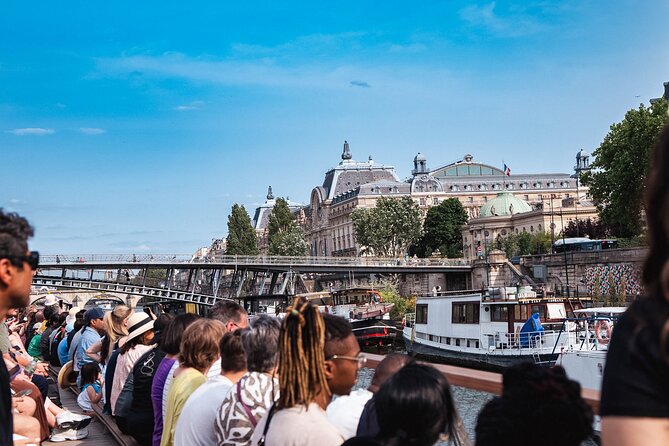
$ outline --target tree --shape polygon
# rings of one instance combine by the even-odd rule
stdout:
[[[294,220],[294,216],[289,207],[287,201],[282,198],[278,198],[270,214],[267,228],[268,234],[269,248],[268,250],[270,255],[288,256],[306,256],[309,252],[309,244],[307,243],[303,232]]]
[[[575,220],[571,220],[563,230],[563,235],[566,237],[588,237],[591,239],[600,239],[607,238],[610,234],[610,229],[598,219],[594,221],[589,218],[586,220],[578,220],[578,224]]]
[[[403,257],[410,246],[422,236],[422,225],[419,208],[410,197],[392,198],[382,197],[377,202],[375,208],[367,209],[358,208],[351,214],[357,243],[363,247],[363,251],[381,257]]]
[[[281,232],[288,230],[294,220],[294,216],[290,209],[286,200],[282,198],[278,198],[269,216],[268,224],[267,228],[268,232],[268,237],[271,243],[272,237]]]
[[[438,205],[429,209],[423,226],[424,230],[424,234],[422,238],[416,246],[416,251],[418,255],[424,257],[429,256],[437,250],[443,255],[450,258],[462,257],[462,237],[461,228],[468,220],[468,216],[467,212],[459,200],[455,198],[450,198],[443,201]]]
[[[269,255],[286,256],[305,256],[309,254],[309,245],[306,240],[303,232],[295,222],[291,222],[288,227],[273,236],[270,241],[269,250]]]
[[[259,255],[256,232],[253,227],[249,216],[243,205],[234,204],[231,212],[228,218],[228,230],[226,254],[231,255]]]
[[[666,100],[661,99],[646,107],[642,104],[636,109],[629,110],[622,121],[613,125],[601,144],[593,153],[596,158],[591,166],[593,170],[582,175],[582,182],[589,187],[589,191],[595,202],[600,218],[604,224],[609,225],[617,237],[631,237],[641,233],[642,227],[643,193],[646,176],[649,168],[649,160],[652,149],[661,130],[668,121]]]

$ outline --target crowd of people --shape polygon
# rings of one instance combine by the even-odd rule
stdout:
[[[322,312],[311,302],[297,297],[281,319],[263,315],[250,322],[245,310],[231,300],[217,303],[206,317],[190,314],[172,315],[135,312],[121,304],[108,313],[99,308],[65,310],[49,295],[42,310],[28,305],[32,278],[39,263],[39,253],[29,251],[27,241],[34,231],[23,217],[0,211],[0,352],[0,445],[35,445],[48,438],[54,441],[85,438],[96,407],[113,418],[120,429],[143,445],[157,446],[226,445],[280,446],[317,445],[432,445],[441,440],[457,445],[471,444],[459,418],[449,382],[438,370],[399,353],[388,355],[378,364],[369,388],[352,391],[360,368],[366,364],[348,320]],[[649,176],[646,211],[650,251],[643,273],[647,296],[636,300],[616,325],[609,348],[601,399],[603,446],[669,445],[669,227],[666,222],[669,206],[669,128],[662,133]],[[492,398],[477,416],[475,445],[546,445],[577,446],[592,434],[593,412],[582,398],[579,384],[569,379],[561,367],[545,368],[525,363],[505,370],[502,395]],[[49,394],[48,369],[51,364],[76,377],[81,415],[63,409]]]

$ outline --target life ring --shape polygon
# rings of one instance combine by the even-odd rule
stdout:
[[[612,328],[610,320],[606,319],[601,319],[596,322],[595,329],[595,334],[597,341],[601,344],[605,345],[609,343],[611,336]],[[603,336],[604,332],[606,335],[605,337]]]

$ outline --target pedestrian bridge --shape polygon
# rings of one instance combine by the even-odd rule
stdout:
[[[190,256],[157,254],[139,255],[133,254],[97,255],[45,255],[40,258],[40,265],[32,281],[36,288],[74,289],[135,296],[155,300],[162,300],[211,305],[222,299],[240,299],[244,297],[277,298],[308,291],[303,276],[313,277],[323,275],[342,274],[361,277],[375,275],[439,273],[467,274],[471,272],[471,264],[461,259],[407,259],[315,257],[243,256],[216,256],[204,258],[194,258]]]

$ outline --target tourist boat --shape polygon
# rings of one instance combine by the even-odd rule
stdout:
[[[600,392],[608,347],[612,331],[616,321],[627,308],[623,307],[598,307],[576,310],[574,311],[576,318],[565,320],[564,329],[574,334],[578,342],[568,346],[560,351],[556,364],[563,366],[569,378],[578,381],[583,389]],[[596,433],[601,431],[601,421],[599,416],[595,415],[593,427]]]
[[[359,287],[338,290],[299,294],[317,305],[323,313],[329,313],[346,318],[351,323],[355,336],[362,345],[383,344],[392,342],[396,336],[396,330],[390,319],[390,312],[395,304],[383,302],[380,291],[371,288]]]
[[[482,369],[497,370],[521,361],[531,361],[552,366],[561,350],[576,342],[575,334],[562,329],[562,324],[567,316],[567,311],[582,307],[582,300],[540,296],[530,287],[501,287],[482,291],[437,293],[417,299],[415,313],[406,315],[403,336],[408,353],[458,365]]]

